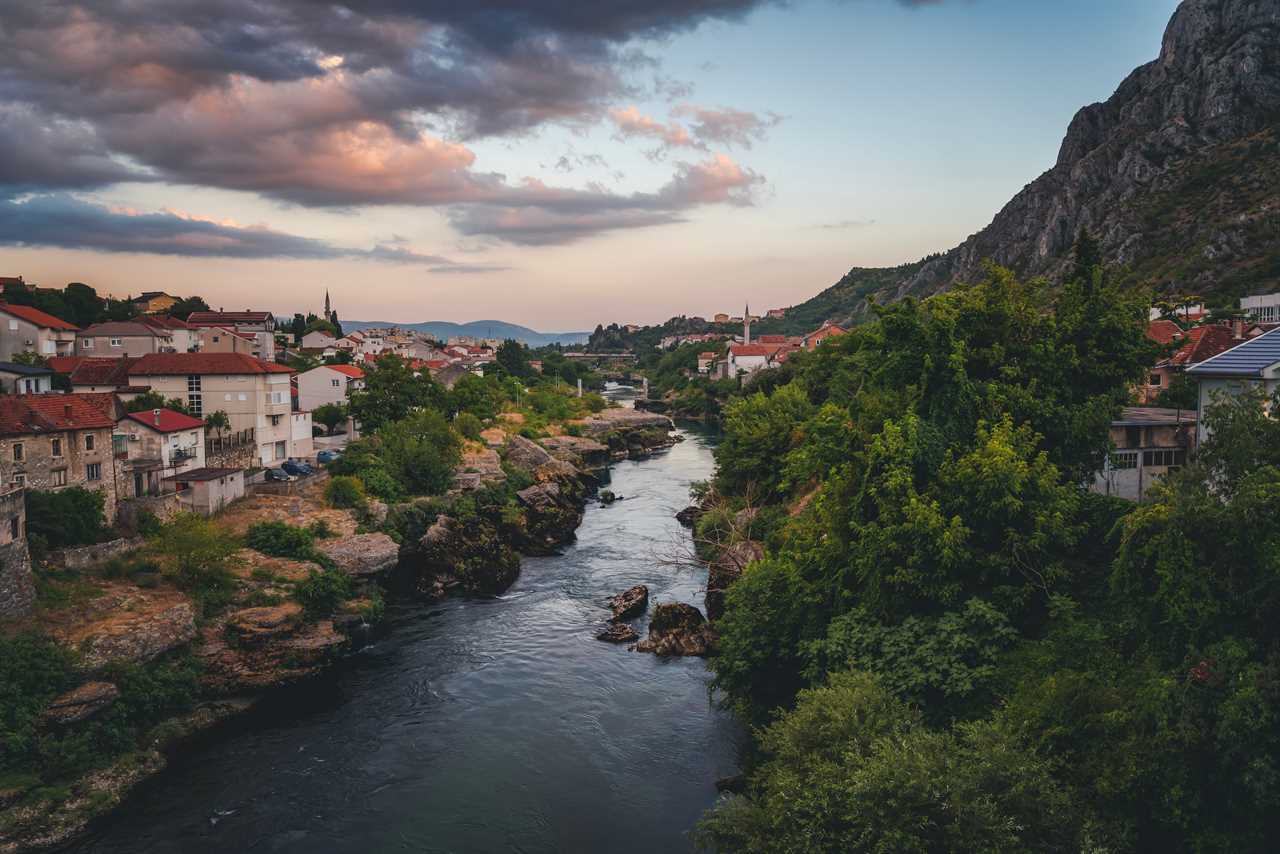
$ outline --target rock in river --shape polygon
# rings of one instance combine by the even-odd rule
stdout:
[[[596,635],[597,640],[614,643],[627,643],[637,640],[639,636],[633,627],[624,623],[611,623]]]
[[[637,585],[610,598],[608,604],[612,612],[612,621],[617,622],[640,616],[647,609],[649,592],[647,587],[643,585]]]
[[[642,652],[652,652],[660,656],[705,656],[712,648],[714,637],[701,612],[693,606],[682,603],[666,603],[656,607],[650,623],[648,637],[636,644],[635,649]]]

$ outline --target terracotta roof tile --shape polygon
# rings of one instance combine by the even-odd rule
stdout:
[[[142,356],[129,369],[129,376],[212,374],[234,375],[282,373],[295,373],[290,367],[264,361],[243,353],[156,353]]]
[[[362,379],[365,375],[364,371],[355,365],[337,364],[323,366],[332,370],[355,379]]]
[[[64,432],[69,430],[110,428],[114,426],[114,396],[110,394],[44,394],[0,396],[0,435],[27,435],[41,433]]]
[[[78,327],[52,315],[30,306],[16,305],[5,303],[0,303],[0,311],[31,323],[40,327],[62,330],[77,331]]]
[[[1183,336],[1184,332],[1178,324],[1168,319],[1157,319],[1149,323],[1146,333],[1147,337],[1157,343],[1164,345],[1170,344]]]
[[[206,424],[203,420],[166,408],[162,409],[127,413],[126,417],[156,432],[167,433],[199,428]]]
[[[129,370],[139,359],[128,357],[115,358],[105,357],[83,359],[71,372],[70,377],[73,386],[102,386],[111,385],[121,387],[129,385]]]

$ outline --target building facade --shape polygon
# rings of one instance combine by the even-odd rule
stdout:
[[[35,353],[47,357],[75,355],[77,327],[65,321],[32,307],[0,303],[0,360],[11,361],[15,355],[22,353]]]

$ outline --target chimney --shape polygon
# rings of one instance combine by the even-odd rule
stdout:
[[[1241,317],[1236,317],[1231,320],[1234,339],[1239,340],[1243,339],[1244,335],[1244,319]]]
[[[152,412],[155,425],[159,426],[160,423],[161,411],[160,409],[153,409],[153,412]]]

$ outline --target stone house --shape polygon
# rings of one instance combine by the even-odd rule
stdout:
[[[162,292],[144,292],[131,300],[132,305],[142,314],[159,314],[169,310],[179,302],[178,298]]]
[[[1120,417],[1112,422],[1109,435],[1111,448],[1102,471],[1096,474],[1091,489],[1095,492],[1136,501],[1142,500],[1150,488],[1163,476],[1184,466],[1195,437],[1197,414],[1187,410],[1140,407],[1125,407]]]
[[[25,490],[19,487],[0,490],[0,619],[19,617],[29,613],[35,603],[36,593],[26,537],[25,510]]]
[[[161,491],[163,477],[205,467],[205,424],[202,420],[168,409],[155,409],[140,412],[128,413],[119,421],[116,430],[116,441],[125,447],[126,458],[124,467],[131,496],[155,495]]]
[[[38,394],[50,392],[52,388],[53,369],[10,362],[0,362],[0,393],[9,394]]]
[[[0,484],[48,492],[75,486],[104,493],[104,514],[108,523],[114,521],[118,490],[112,435],[120,410],[114,396],[109,394],[46,394],[0,396]]]
[[[0,303],[0,359],[10,361],[19,353],[34,352],[46,357],[75,355],[76,326],[33,307]]]
[[[189,353],[185,354],[151,354],[138,360],[129,369],[129,381],[136,386],[147,386],[167,399],[177,397],[194,417],[203,418],[216,411],[226,412],[230,425],[228,441],[253,444],[247,465],[272,465],[295,456],[292,419],[291,369],[243,354],[227,353]]]

